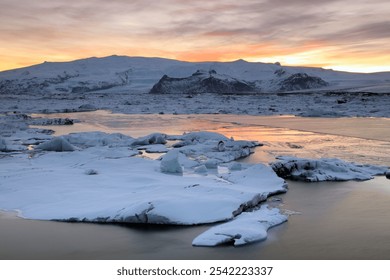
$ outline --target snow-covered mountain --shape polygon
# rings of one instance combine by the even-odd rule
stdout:
[[[65,93],[106,92],[136,93],[142,92],[183,93],[194,92],[198,93],[205,92],[227,93],[234,92],[276,92],[297,91],[319,89],[334,90],[383,92],[390,92],[390,72],[367,74],[348,73],[318,68],[281,66],[278,62],[274,64],[260,63],[253,63],[242,60],[230,62],[199,62],[195,63],[159,58],[132,57],[120,56],[110,56],[102,58],[90,58],[67,62],[48,62],[28,67],[0,72],[0,93]]]
[[[330,84],[318,77],[310,76],[304,73],[299,73],[293,74],[284,79],[277,79],[271,80],[271,86],[262,89],[261,81],[257,81],[251,82],[242,80],[226,75],[220,75],[214,70],[207,72],[199,70],[189,77],[183,78],[175,78],[164,75],[157,84],[154,85],[150,92],[151,93],[184,93],[188,94],[195,93],[203,93],[207,92],[212,93],[258,93],[263,91],[261,90],[274,91],[290,91],[314,89],[328,86]]]

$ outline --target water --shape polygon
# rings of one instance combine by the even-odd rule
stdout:
[[[0,259],[390,259],[390,181],[384,177],[378,177],[373,180],[364,182],[333,182],[313,183],[289,182],[289,191],[285,194],[277,196],[283,199],[280,208],[301,213],[290,217],[288,222],[270,230],[268,239],[264,242],[237,248],[226,246],[215,248],[191,247],[191,241],[210,226],[205,225],[193,227],[167,226],[135,226],[61,223],[57,222],[22,220],[9,213],[0,213]],[[364,162],[390,165],[389,158],[389,142],[379,136],[388,131],[382,128],[377,131],[378,137],[371,131],[371,140],[362,137],[325,134],[321,132],[294,130],[283,127],[278,128],[245,122],[245,116],[236,116],[233,122],[220,116],[112,115],[106,112],[70,114],[65,116],[86,121],[69,127],[54,127],[58,134],[80,131],[102,130],[108,132],[120,132],[134,136],[140,136],[157,131],[173,134],[196,130],[206,130],[217,131],[236,138],[264,141],[265,146],[257,149],[255,154],[245,161],[269,161],[275,155],[281,153],[319,157],[324,154]],[[313,126],[316,119],[307,119],[306,130]],[[270,121],[265,117],[258,117],[260,121]],[[333,126],[343,125],[341,120]]]

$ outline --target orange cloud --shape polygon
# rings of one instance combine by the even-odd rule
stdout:
[[[231,0],[219,0],[213,1],[201,0],[195,1],[161,0],[107,1],[103,0],[85,1],[47,0],[38,1],[18,0],[3,0],[0,15],[0,70],[30,65],[47,61],[65,61],[94,56],[107,56],[113,54],[135,56],[157,56],[190,61],[230,61],[242,58],[249,61],[280,62],[285,65],[298,65],[332,67],[348,67],[357,69],[381,69],[390,70],[388,47],[390,43],[390,25],[387,12],[390,7],[390,2],[381,0],[363,1],[346,0],[342,1],[310,1],[306,0],[288,1],[263,1],[243,0],[239,2]]]

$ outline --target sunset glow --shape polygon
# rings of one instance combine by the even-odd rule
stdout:
[[[359,72],[390,71],[390,23],[388,19],[390,10],[390,2],[386,0],[375,0],[369,1],[355,0],[335,1],[299,0],[295,1],[277,0],[207,1],[203,0],[193,1],[165,0],[159,1],[143,0],[128,1],[122,0],[107,1],[99,0],[79,1],[49,0],[35,1],[19,0],[2,0],[2,6],[0,10],[0,70],[12,69],[49,61],[67,61],[94,56],[99,57],[115,54],[133,56],[163,57],[189,61],[230,61],[240,59],[257,62],[279,62],[283,65],[297,65],[312,66]]]

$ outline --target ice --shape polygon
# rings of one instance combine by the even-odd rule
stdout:
[[[152,145],[148,145],[137,147],[138,150],[145,150],[145,152],[150,153],[165,153],[169,151],[167,147],[165,145],[161,144],[150,144]]]
[[[202,131],[200,132],[194,132],[186,133],[182,135],[172,136],[169,137],[169,139],[174,140],[180,140],[183,141],[178,143],[174,146],[178,147],[195,144],[196,143],[204,143],[210,141],[227,141],[230,139],[225,136],[221,134],[213,132]]]
[[[90,147],[102,146],[119,147],[130,146],[134,142],[134,138],[119,133],[115,133],[111,134],[97,131],[95,132],[89,132],[73,133],[63,136],[67,141],[73,145],[77,146],[81,148]]]
[[[278,161],[271,164],[274,171],[281,177],[290,179],[310,182],[327,181],[367,180],[373,179],[373,176],[378,175],[384,175],[388,167],[369,165],[364,165],[353,163],[343,161],[339,159],[324,158],[320,159],[310,159],[290,157],[278,157]]]
[[[5,139],[1,138],[0,139],[0,151],[4,152],[7,151],[7,147]]]
[[[221,134],[210,132],[194,132],[178,136],[170,136],[169,140],[182,140],[172,146],[176,148],[188,157],[192,158],[200,164],[204,164],[208,168],[216,168],[220,164],[229,162],[249,156],[252,152],[251,148],[262,145],[255,141],[237,141],[228,138]]]
[[[166,141],[167,135],[160,133],[154,133],[149,135],[135,139],[133,143],[131,144],[134,146],[144,145],[157,144],[164,144],[168,141]]]
[[[55,137],[55,138],[51,140],[41,144],[36,147],[37,150],[52,151],[60,152],[64,152],[75,151],[76,149],[73,145],[68,142],[65,138],[61,137]]]
[[[90,133],[74,133],[55,139],[64,139],[77,148],[75,151],[69,152],[64,151],[60,153],[44,151],[32,157],[27,154],[16,154],[11,157],[2,158],[0,162],[0,210],[19,210],[22,217],[34,219],[88,222],[154,223],[193,225],[229,220],[246,209],[264,200],[272,193],[286,192],[284,180],[271,173],[269,168],[264,166],[256,166],[221,177],[212,174],[198,175],[192,168],[200,164],[189,158],[178,148],[169,151],[161,161],[133,156],[139,153],[130,146],[134,138],[122,136],[121,134]],[[194,150],[205,152],[203,144],[211,141],[204,139],[204,143],[192,144]],[[180,174],[181,167],[186,168],[186,173]],[[163,172],[165,167],[167,171],[179,172],[174,174]],[[240,182],[242,176],[249,178]],[[44,144],[52,144],[53,140]]]
[[[181,165],[179,161],[179,153],[181,153],[177,150],[171,150],[163,156],[161,162],[160,167],[162,172],[169,173],[173,173],[182,174],[183,172],[182,166]]]
[[[219,225],[213,227],[198,236],[194,239],[192,244],[195,246],[217,246],[225,243],[229,244],[233,243],[235,247],[238,246],[264,240],[267,238],[267,233],[268,229],[287,221],[287,216],[280,213],[279,209],[275,208],[271,209],[267,208],[267,205],[263,205],[260,209],[252,212],[246,212],[241,214],[229,222]]]
[[[195,168],[194,169],[195,172],[201,174],[206,174],[208,171],[207,167],[205,165],[201,165]]]

